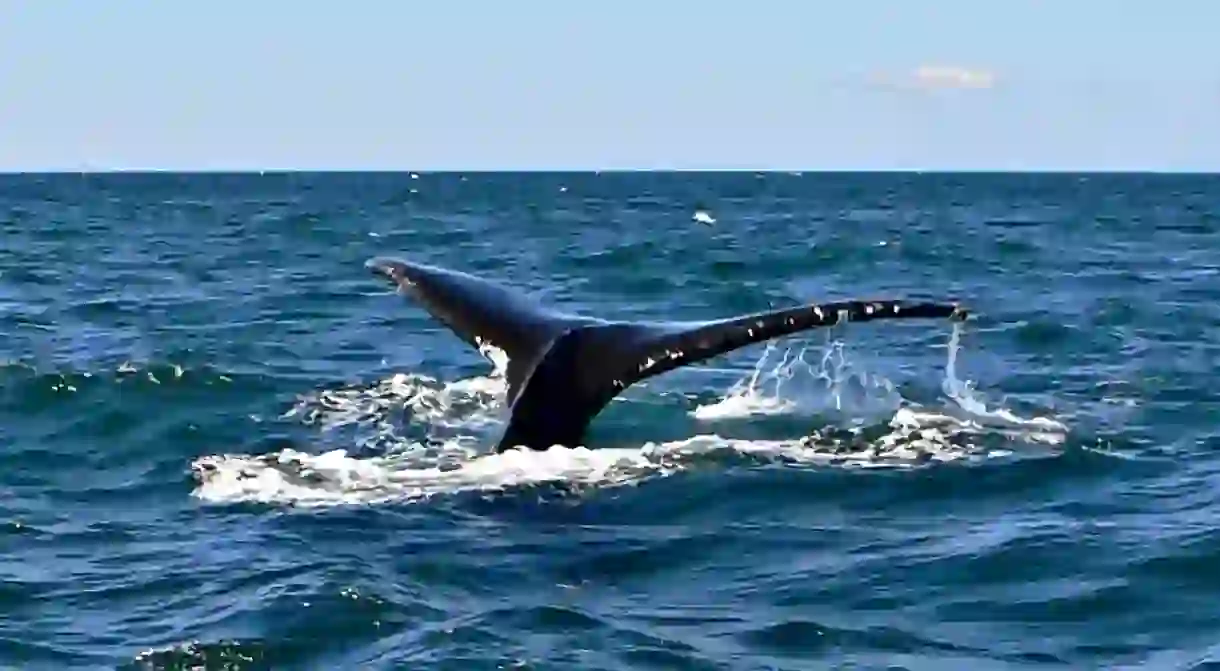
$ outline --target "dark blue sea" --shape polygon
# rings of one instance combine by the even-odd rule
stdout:
[[[1220,360],[1220,176],[1031,174],[620,173],[406,174],[82,174],[0,176],[0,661],[4,669],[1220,669],[1220,414],[1215,379]],[[584,445],[494,454],[504,415],[503,357],[471,348],[363,265],[385,254],[448,267],[503,282],[556,307],[611,319],[710,319],[816,301],[857,297],[961,301],[973,319],[850,322],[750,347],[634,385],[596,419]]]

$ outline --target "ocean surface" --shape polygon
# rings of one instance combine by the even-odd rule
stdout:
[[[411,174],[296,174],[0,175],[0,667],[7,669],[1192,669],[1220,667],[1220,177],[1178,175],[699,173]],[[500,280],[555,306],[612,319],[704,319],[846,297],[958,300],[975,312],[966,324],[927,320],[843,324],[753,346],[633,386],[595,420],[586,445],[493,455],[503,418],[503,358],[471,349],[362,265],[374,255],[399,255]]]

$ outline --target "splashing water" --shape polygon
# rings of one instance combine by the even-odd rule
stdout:
[[[316,455],[289,449],[262,455],[220,455],[201,457],[191,465],[198,483],[194,496],[212,503],[248,501],[309,506],[415,500],[470,490],[491,491],[555,481],[578,487],[609,487],[670,474],[728,452],[793,463],[861,467],[910,467],[933,461],[989,458],[1011,454],[1011,443],[1027,442],[1056,445],[1065,440],[1066,426],[1049,418],[1022,419],[1004,408],[988,409],[971,386],[955,377],[961,325],[952,325],[942,390],[957,409],[932,410],[904,400],[889,380],[854,369],[841,342],[829,340],[816,367],[806,361],[807,346],[794,355],[789,347],[777,365],[766,367],[775,345],[770,342],[751,372],[736,383],[717,402],[695,408],[692,414],[701,421],[764,415],[801,415],[829,410],[855,418],[852,427],[825,426],[799,438],[779,440],[739,440],[712,434],[630,448],[555,447],[545,451],[518,449],[499,454],[486,454],[487,437],[479,433],[502,422],[507,356],[486,346],[479,349],[494,369],[486,376],[445,383],[424,375],[399,374],[370,386],[321,391],[301,398],[285,415],[328,432],[344,427],[358,430],[355,446],[378,451],[378,456],[357,459],[341,448]],[[414,440],[402,435],[393,419],[400,412],[408,415],[412,426],[426,430],[426,440]],[[862,423],[858,414],[870,410],[888,413],[888,421]]]
[[[978,398],[978,394],[970,381],[960,381],[956,373],[956,362],[960,344],[962,324],[954,322],[949,343],[945,374],[942,384],[942,389],[947,396],[967,412],[983,420],[999,420],[1003,423],[1013,427],[1023,427],[1036,430],[1029,437],[1038,441],[1057,443],[1062,441],[1062,434],[1066,433],[1067,426],[1053,419],[1044,417],[1022,418],[1004,408],[988,409],[985,403]]]
[[[809,348],[806,344],[793,356],[791,347],[785,349],[781,362],[768,371],[765,366],[776,346],[771,340],[749,375],[733,385],[724,396],[716,402],[695,408],[691,415],[702,420],[718,420],[766,415],[805,414],[829,411],[851,415],[874,413],[879,409],[893,411],[901,401],[892,383],[883,377],[871,375],[855,368],[845,354],[844,345],[840,340],[831,340],[828,334],[825,350],[818,365],[811,365],[805,358]]]

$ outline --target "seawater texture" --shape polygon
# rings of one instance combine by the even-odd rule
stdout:
[[[911,174],[347,174],[0,176],[0,667],[18,669],[415,669],[1204,668],[1220,663],[1220,433],[1214,381],[1220,357],[1220,178],[1206,176]],[[559,307],[615,318],[708,319],[804,302],[864,297],[960,300],[977,314],[965,325],[926,321],[850,323],[773,341],[651,379],[628,390],[597,419],[586,445],[492,454],[504,418],[502,353],[472,350],[362,266],[367,257],[397,254],[502,280]]]

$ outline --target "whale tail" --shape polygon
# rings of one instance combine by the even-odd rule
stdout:
[[[551,310],[503,285],[459,272],[398,259],[378,258],[365,263],[374,273],[387,278],[463,340],[475,347],[488,343],[504,351],[509,359],[507,374],[510,419],[496,449],[501,452],[518,445],[543,451],[556,444],[574,446],[580,443],[590,422],[616,396],[635,382],[763,341],[840,322],[924,318],[966,319],[968,312],[956,304],[897,300],[853,300],[805,305],[709,321],[675,322],[632,322],[603,320]]]

